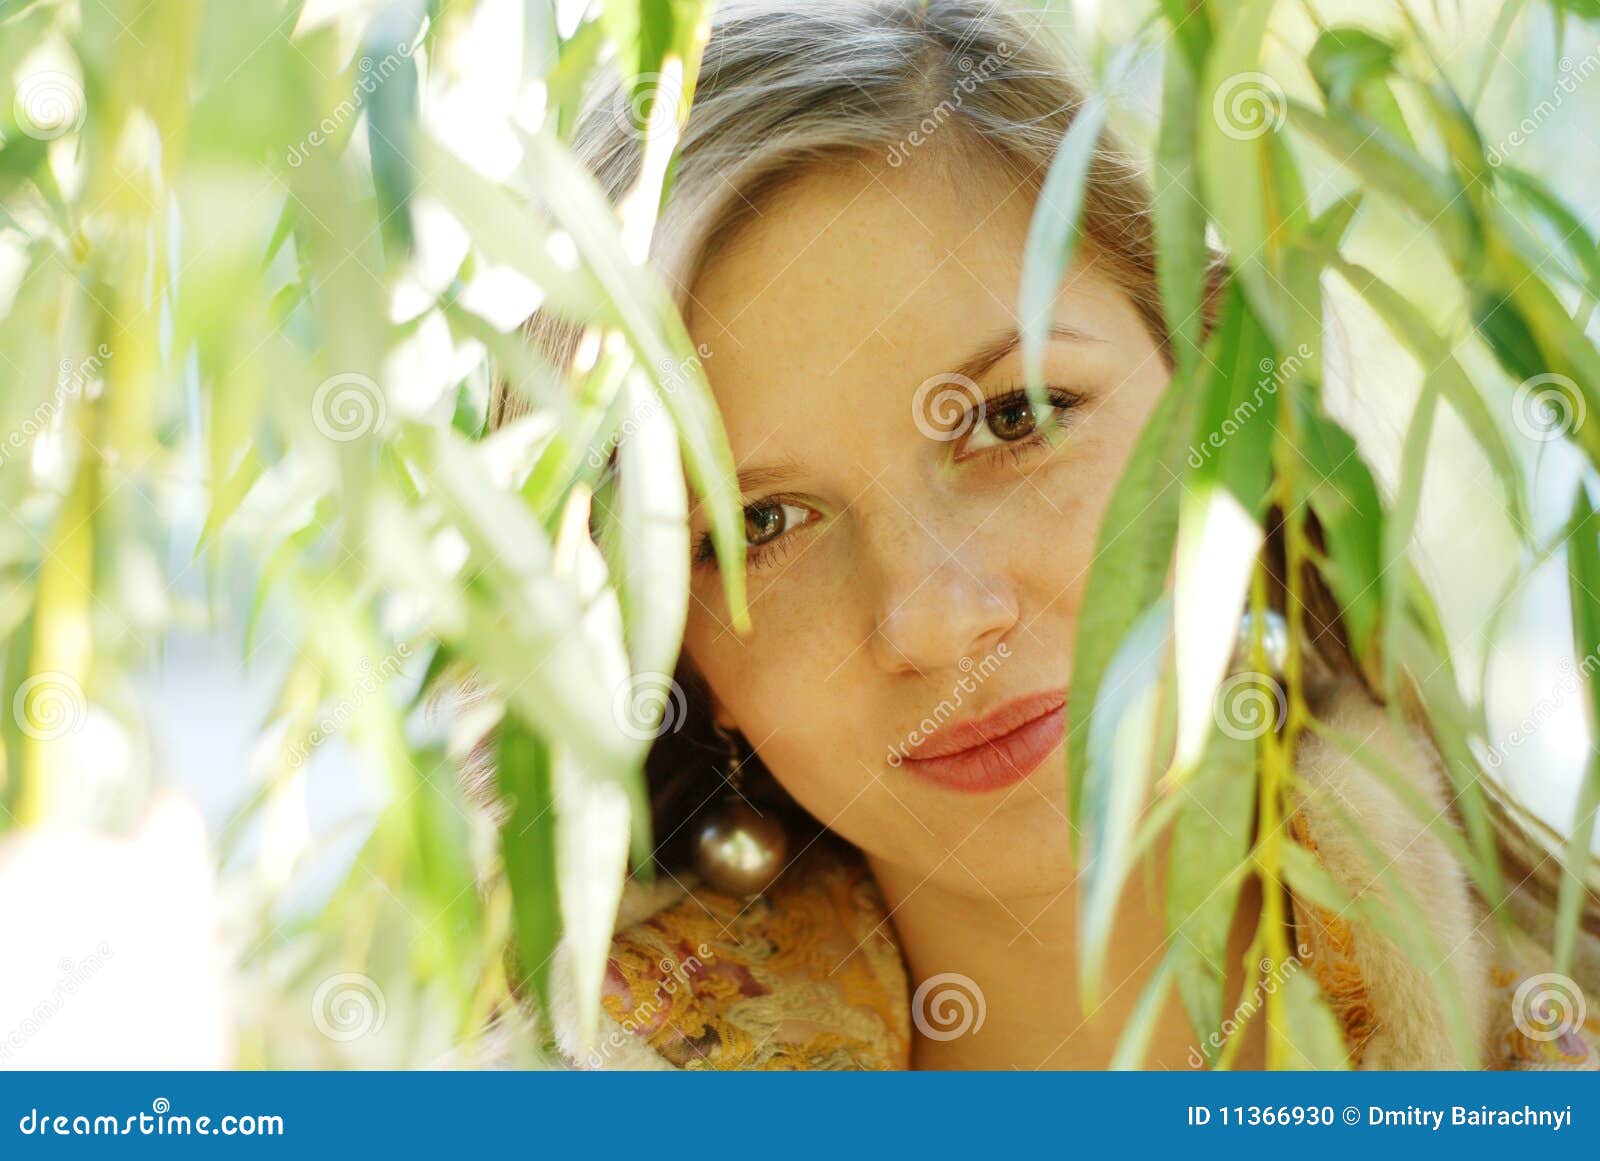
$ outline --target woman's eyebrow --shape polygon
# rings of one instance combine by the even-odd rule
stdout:
[[[791,481],[802,474],[802,464],[790,457],[769,465],[740,468],[737,473],[737,481],[740,494],[747,497],[753,494]]]
[[[956,374],[969,379],[978,379],[997,363],[1018,348],[1021,340],[1020,333],[1014,330],[1000,333],[976,349],[956,370]],[[1082,343],[1102,343],[1106,341],[1066,324],[1054,324],[1047,333],[1050,339]]]

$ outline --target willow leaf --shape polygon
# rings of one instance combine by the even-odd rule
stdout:
[[[1054,157],[1037,200],[1025,248],[1018,307],[1024,377],[1030,392],[1042,391],[1046,346],[1054,315],[1054,305],[1065,274],[1074,259],[1081,236],[1080,222],[1090,169],[1095,160],[1107,110],[1099,94],[1091,93],[1080,106]]]
[[[1145,802],[1156,756],[1163,666],[1171,625],[1171,600],[1164,596],[1139,617],[1113,657],[1096,696],[1088,747],[1089,760],[1083,794],[1085,856],[1080,904],[1080,978],[1083,997],[1091,1004],[1099,999],[1105,955],[1112,936],[1118,899],[1133,862],[1135,830]]]
[[[1600,685],[1591,674],[1600,656],[1600,533],[1585,487],[1580,483],[1567,542],[1574,645],[1584,679],[1587,715],[1591,739],[1600,738]],[[1554,952],[1556,972],[1570,971],[1586,890],[1597,812],[1600,803],[1600,749],[1592,740],[1575,808],[1573,829],[1565,851],[1561,884],[1558,896]]]

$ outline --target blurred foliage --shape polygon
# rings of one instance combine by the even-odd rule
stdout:
[[[652,850],[641,769],[653,725],[617,705],[665,710],[687,601],[687,479],[708,506],[735,616],[743,618],[741,522],[728,451],[694,352],[664,289],[642,260],[708,28],[701,0],[618,0],[558,7],[547,0],[252,0],[0,0],[0,335],[0,637],[4,643],[0,827],[75,821],[125,827],[160,780],[132,683],[173,626],[206,624],[242,573],[254,594],[245,652],[284,635],[292,658],[220,853],[244,978],[241,1064],[423,1064],[454,1048],[467,1062],[487,1020],[549,992],[552,950],[567,936],[580,1013],[592,1022],[621,882]],[[1459,850],[1492,903],[1500,890],[1494,829],[1514,807],[1477,776],[1487,730],[1481,703],[1455,675],[1439,612],[1409,553],[1438,415],[1454,415],[1479,449],[1529,568],[1571,537],[1577,657],[1600,649],[1600,570],[1587,500],[1553,531],[1532,521],[1525,417],[1568,417],[1558,438],[1591,468],[1600,449],[1600,357],[1585,328],[1600,292],[1594,225],[1490,136],[1411,9],[1381,4],[1376,19],[1336,24],[1289,0],[1164,0],[1104,72],[1110,91],[1134,58],[1165,44],[1154,175],[1163,298],[1177,325],[1174,379],[1112,501],[1077,640],[1068,760],[1086,849],[1084,979],[1094,987],[1116,896],[1137,854],[1166,826],[1194,856],[1169,886],[1174,951],[1150,987],[1178,987],[1198,1029],[1220,1026],[1224,991],[1203,950],[1224,939],[1243,877],[1257,873],[1270,888],[1253,961],[1287,961],[1280,884],[1344,907],[1280,838],[1297,738],[1314,729],[1301,669],[1308,631],[1291,600],[1284,728],[1242,743],[1214,728],[1233,622],[1215,611],[1266,600],[1258,557],[1268,512],[1282,511],[1289,564],[1317,568],[1341,603],[1359,660],[1376,684],[1423,688],[1467,825]],[[1325,294],[1338,278],[1425,371],[1393,484],[1375,478],[1323,396]],[[334,732],[356,745],[384,777],[377,819],[353,860],[310,896],[286,888],[325,857],[306,822],[307,756]],[[610,207],[567,147],[586,80],[598,69],[621,70],[649,165],[620,207]],[[1098,96],[1063,145],[1031,239],[1022,296],[1047,299],[1073,254],[1080,186],[1106,106]],[[370,1038],[303,1034],[305,996],[356,966],[381,985],[389,1020]],[[1267,998],[1272,1064],[1331,1063],[1323,1000],[1301,979]],[[1360,260],[1354,240],[1379,221],[1400,221],[1439,290],[1424,302]],[[1543,852],[1568,849],[1557,949],[1566,956],[1594,875],[1582,826],[1569,836],[1525,826]],[[586,327],[577,369],[560,373],[525,343],[520,324],[541,305]],[[1528,11],[1551,11],[1569,43],[1598,44],[1594,3],[1505,4],[1503,34]],[[1236,279],[1208,339],[1197,325],[1211,238],[1225,244]],[[456,771],[474,760],[495,768],[503,806],[492,822],[466,804]],[[498,377],[530,403],[528,414],[491,433],[487,408]],[[1194,464],[1192,453],[1248,400],[1266,409]],[[1254,818],[1254,840],[1215,842],[1214,820]],[[140,743],[106,776],[108,728]],[[1156,736],[1175,737],[1177,760],[1162,772]],[[1161,809],[1137,809],[1160,775]]]

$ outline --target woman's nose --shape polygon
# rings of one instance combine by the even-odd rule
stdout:
[[[1019,614],[1015,591],[1004,574],[978,557],[969,543],[964,551],[946,546],[932,529],[916,528],[901,540],[892,562],[885,561],[872,651],[877,664],[886,671],[930,673],[957,666],[964,657],[980,656],[992,650],[1017,622]],[[968,539],[964,531],[958,540]]]

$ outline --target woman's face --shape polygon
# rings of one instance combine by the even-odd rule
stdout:
[[[811,174],[752,219],[695,282],[690,321],[740,472],[747,527],[751,632],[733,631],[699,512],[686,652],[709,684],[720,723],[744,734],[785,789],[818,819],[877,858],[962,891],[1019,894],[1057,891],[1069,883],[1062,703],[1070,686],[1073,637],[1101,517],[1131,448],[1169,373],[1133,302],[1091,260],[1072,269],[1056,301],[1045,369],[1057,439],[1043,438],[1023,391],[1016,303],[1033,196],[994,167],[965,166],[967,189],[917,156],[896,169],[863,162]]]

